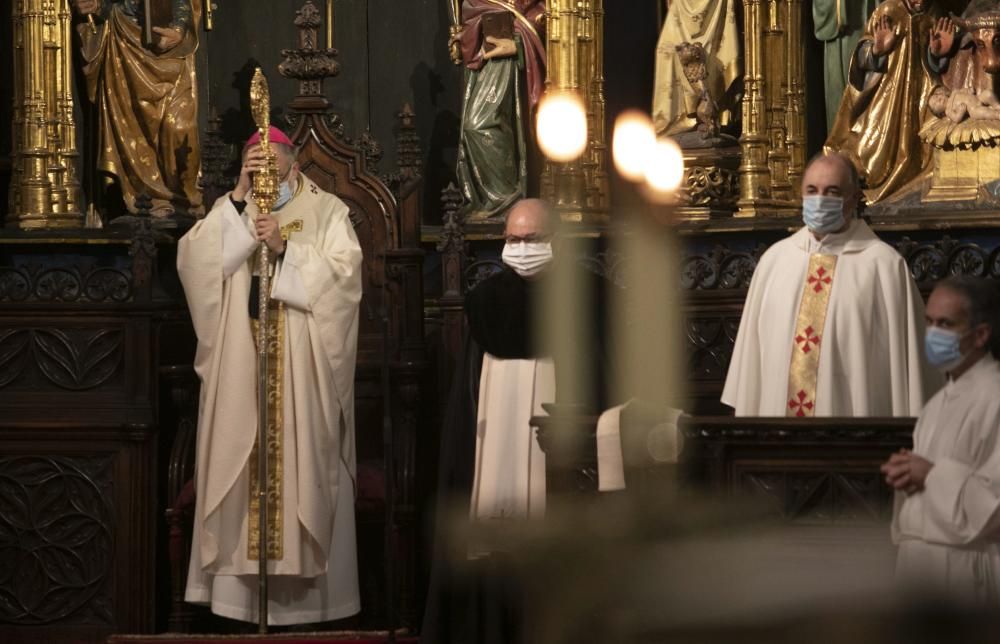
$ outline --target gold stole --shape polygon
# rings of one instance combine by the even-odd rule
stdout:
[[[820,348],[833,281],[837,255],[812,254],[810,258],[807,276],[797,317],[788,382],[787,416],[800,417],[813,416],[815,411]]]
[[[283,302],[270,300],[267,311],[268,321],[268,332],[267,344],[269,372],[267,385],[268,407],[267,443],[268,475],[266,494],[268,519],[267,534],[267,555],[269,560],[279,560],[283,558],[283,388],[284,364],[285,310]],[[259,559],[259,512],[258,443],[255,439],[248,463],[249,473],[248,559],[253,560]],[[281,227],[281,237],[287,241],[291,232],[302,231],[304,221],[297,219]],[[257,320],[251,320],[253,337],[257,339],[259,324]]]

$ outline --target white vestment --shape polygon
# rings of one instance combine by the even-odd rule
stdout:
[[[482,366],[477,417],[476,457],[470,513],[473,519],[520,519],[544,516],[545,506],[545,458],[530,424],[531,417],[544,414],[541,404],[555,401],[555,373],[552,359],[500,359],[485,353]]]
[[[900,581],[924,591],[938,591],[958,601],[986,602],[995,605],[1000,601],[1000,517],[997,510],[1000,505],[1000,364],[988,354],[955,380],[950,382],[931,399],[919,417],[914,434],[914,452],[933,463],[922,491],[909,496],[897,491],[892,530],[893,541],[898,544],[897,575]]]
[[[826,235],[819,243],[806,227],[774,245],[762,256],[751,281],[721,401],[735,409],[736,416],[786,416],[789,405],[788,377],[800,305],[811,254],[836,255],[837,259],[819,350],[820,354],[816,383],[815,416],[871,417],[916,416],[927,398],[940,386],[941,378],[926,363],[923,352],[924,304],[903,257],[876,236],[864,222],[856,219],[844,233]]]
[[[275,214],[283,228],[300,219],[302,230],[290,233],[285,254],[276,264],[271,296],[284,304],[283,365],[270,367],[282,376],[283,445],[281,462],[282,558],[269,561],[269,624],[283,624],[326,621],[347,616],[360,611],[354,514],[354,379],[361,285],[362,254],[344,203],[303,176],[295,197]],[[249,463],[257,432],[255,344],[248,310],[252,265],[257,245],[252,232],[257,209],[251,201],[241,216],[226,194],[179,242],[177,262],[198,340],[195,369],[201,380],[196,469],[196,502],[193,540],[185,600],[210,605],[214,613],[245,621],[257,621],[257,558],[248,553]]]

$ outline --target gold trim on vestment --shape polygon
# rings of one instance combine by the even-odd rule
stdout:
[[[269,370],[267,391],[268,401],[267,451],[268,467],[268,477],[266,493],[268,507],[267,554],[269,560],[281,560],[283,555],[283,414],[284,334],[284,303],[272,299],[267,311],[269,332],[268,343],[268,363],[274,366]],[[249,484],[250,488],[248,532],[248,559],[259,560],[259,541],[258,524],[259,520],[258,445],[256,438],[249,460]],[[254,338],[258,333],[258,320],[251,320]]]
[[[302,232],[304,223],[302,219],[296,219],[280,227],[280,234],[282,239],[286,241],[288,240],[292,232]]]
[[[526,16],[516,9],[515,4],[501,0],[486,0],[486,2],[495,6],[501,7],[510,12],[532,32],[536,37],[540,37],[533,23]]]
[[[836,255],[812,254],[810,260],[794,332],[792,354],[789,372],[786,415],[796,417],[813,417],[815,412],[818,372],[822,339],[837,259]]]

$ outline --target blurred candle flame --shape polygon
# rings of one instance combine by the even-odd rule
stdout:
[[[646,167],[650,163],[650,159],[653,149],[656,144],[656,139],[652,123],[648,115],[637,110],[629,110],[624,112],[616,119],[613,136],[612,151],[614,162],[619,173],[627,180],[637,182],[644,180]]]
[[[586,111],[579,95],[574,92],[546,93],[539,103],[537,114],[537,140],[542,151],[549,159],[559,162],[569,162],[578,158],[586,150],[588,132],[587,128]]]

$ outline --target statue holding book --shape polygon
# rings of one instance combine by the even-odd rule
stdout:
[[[144,193],[152,199],[154,216],[166,217],[176,212],[197,216],[204,213],[201,193],[198,187],[200,160],[194,56],[198,45],[197,30],[201,12],[201,0],[73,0],[74,9],[85,20],[77,28],[82,40],[82,52],[89,99],[96,104],[97,150],[97,169],[105,180],[118,182],[128,211],[135,212],[135,198]]]
[[[462,0],[449,0],[453,20],[452,35],[449,45],[453,61],[466,67],[457,171],[458,179],[466,201],[465,213],[468,220],[483,221],[501,217],[514,202],[527,195],[527,129],[531,113],[544,91],[546,62],[544,26],[545,0]]]

